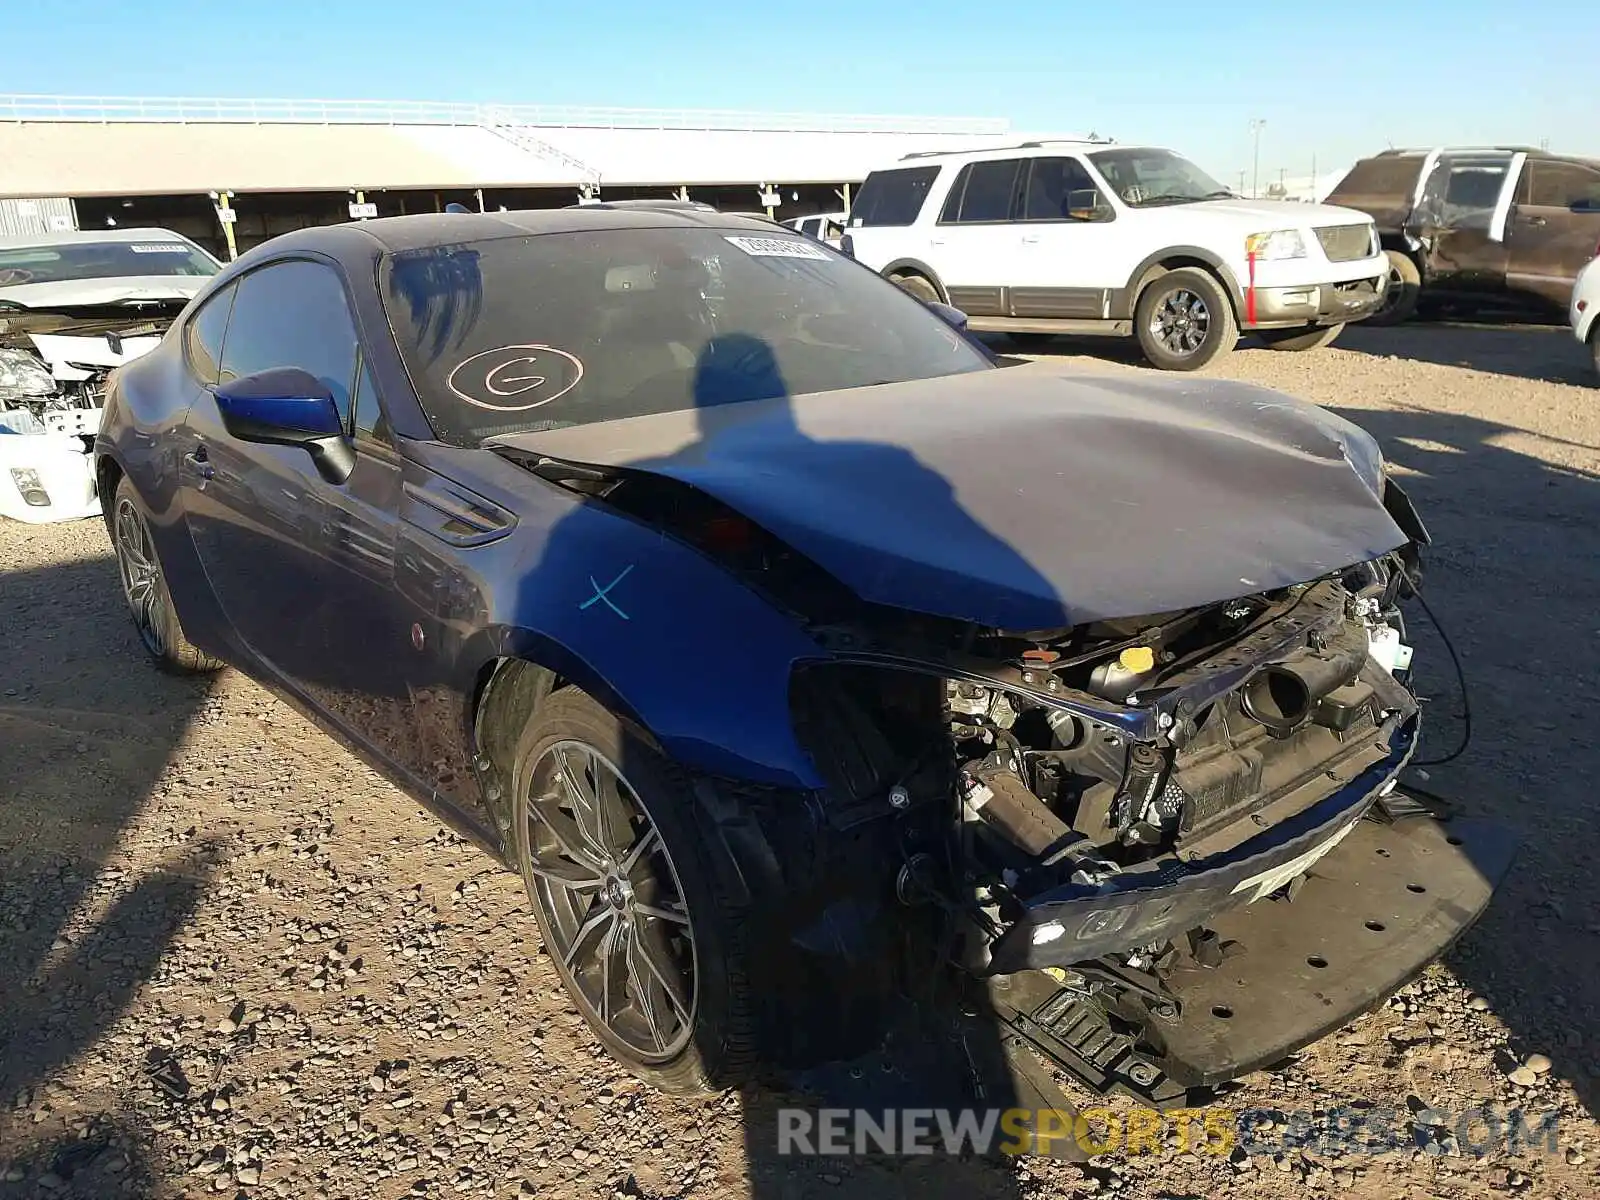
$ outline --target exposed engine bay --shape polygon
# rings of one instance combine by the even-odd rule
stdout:
[[[850,750],[833,758],[832,775],[860,804],[864,793],[880,792],[907,810],[929,803],[947,808],[956,832],[953,867],[926,860],[908,866],[914,887],[945,887],[972,918],[965,963],[977,973],[1070,963],[1116,950],[1152,951],[1182,905],[1152,925],[1136,906],[1092,909],[1087,926],[1036,920],[1041,900],[1069,905],[1073,896],[1182,885],[1190,869],[1250,850],[1249,843],[1330,797],[1374,768],[1397,772],[1419,711],[1406,682],[1411,657],[1397,603],[1409,585],[1397,558],[1385,558],[1306,584],[1189,610],[1022,635],[990,631],[973,639],[965,656],[1002,667],[942,678],[863,666],[819,670],[834,698],[802,686],[798,706],[844,704],[850,716],[806,716],[829,727],[828,746]],[[1029,931],[1025,943],[1009,936],[1018,928]]]
[[[68,232],[0,241],[0,515],[32,524],[98,516],[100,509],[90,454],[100,426],[108,377],[115,369],[154,349],[173,320],[221,265],[192,242],[165,229],[114,229]]]
[[[99,514],[90,454],[100,422],[107,378],[113,370],[151,350],[187,302],[186,298],[126,305],[36,310],[0,304],[0,469],[0,514],[31,523],[78,519]]]

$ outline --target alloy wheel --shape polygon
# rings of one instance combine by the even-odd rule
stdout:
[[[1164,349],[1176,356],[1187,356],[1193,354],[1203,346],[1211,329],[1211,314],[1203,298],[1191,291],[1179,288],[1166,295],[1150,316],[1150,332]]]
[[[160,566],[146,522],[131,499],[124,497],[117,502],[113,524],[115,553],[125,597],[142,642],[153,655],[160,657],[166,652],[167,596]]]
[[[551,953],[561,961],[588,1016],[646,1061],[665,1061],[682,1051],[694,1031],[697,975],[693,930],[675,866],[658,830],[635,791],[615,764],[585,743],[563,739],[544,751],[529,778],[522,868],[546,920]]]

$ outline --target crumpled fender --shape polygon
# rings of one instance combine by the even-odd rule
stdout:
[[[457,593],[497,598],[491,611],[461,615],[468,628],[456,656],[456,687],[469,696],[482,667],[498,657],[521,657],[549,668],[649,732],[669,756],[690,768],[761,784],[810,790],[823,784],[795,735],[789,701],[790,674],[799,661],[830,657],[791,619],[699,552],[638,522],[549,486],[529,486],[523,470],[506,462],[504,470],[520,476],[517,501],[521,519],[513,535],[473,551],[469,558],[484,575]]]

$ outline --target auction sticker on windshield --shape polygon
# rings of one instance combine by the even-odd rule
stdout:
[[[190,248],[184,244],[133,244],[129,247],[133,253],[149,254],[160,253],[165,254],[169,253],[182,254],[188,253]]]
[[[800,239],[752,236],[726,236],[725,240],[752,256],[783,257],[829,261],[829,255],[822,250]]]

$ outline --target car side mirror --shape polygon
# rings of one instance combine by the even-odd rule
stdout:
[[[948,324],[959,331],[966,331],[968,323],[968,317],[966,313],[959,309],[947,304],[936,301],[928,301],[927,306],[938,316]]]
[[[332,484],[343,484],[352,474],[356,460],[333,396],[325,384],[299,367],[273,368],[218,384],[213,394],[226,432],[242,442],[302,447],[309,453],[321,477]]]
[[[1084,221],[1099,221],[1105,218],[1106,209],[1097,190],[1091,188],[1074,190],[1069,193],[1067,199],[1067,214],[1070,219]]]

